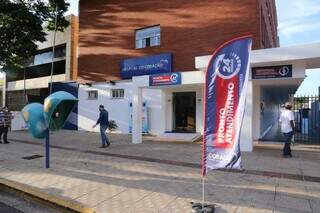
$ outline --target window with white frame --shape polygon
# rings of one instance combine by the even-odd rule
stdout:
[[[149,47],[154,46],[159,46],[160,44],[160,25],[158,25],[156,26],[150,27],[136,30],[135,32],[136,48],[137,49]]]
[[[96,90],[91,90],[89,91],[88,92],[88,100],[97,100],[98,98],[98,91]]]
[[[124,97],[124,89],[113,89],[111,90],[112,94],[112,98],[117,99],[125,98]]]

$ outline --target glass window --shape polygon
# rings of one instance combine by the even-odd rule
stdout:
[[[140,29],[135,32],[136,45],[136,49],[138,49],[153,46],[159,46],[160,44],[160,25],[159,25],[157,26],[156,26]]]
[[[45,52],[35,55],[34,58],[34,65],[44,64],[47,63],[51,62],[52,58],[52,51],[47,51],[49,52]]]
[[[66,46],[62,46],[60,47],[56,47],[55,50],[55,58],[65,57],[66,55]]]
[[[35,55],[33,58],[33,64],[30,64],[30,61],[28,65],[36,65],[43,64],[51,62],[52,58],[52,48],[47,49],[47,50]],[[55,49],[55,54],[54,58],[61,58],[66,56],[66,45],[62,45],[64,46],[56,46]]]
[[[45,63],[47,64],[43,64],[32,66],[26,67],[25,70],[25,78],[28,79],[43,77],[50,76],[51,72],[51,63]],[[56,75],[65,74],[66,70],[66,60],[59,60],[54,62],[53,76],[54,75]],[[7,80],[8,82],[22,80],[24,79],[24,71],[23,69],[16,72],[8,72],[7,76]]]
[[[88,91],[88,100],[97,100],[98,98],[98,91],[96,90],[90,90],[92,91]]]
[[[112,98],[117,99],[125,98],[124,97],[124,89],[112,89]]]

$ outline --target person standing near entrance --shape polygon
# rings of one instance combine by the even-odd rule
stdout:
[[[292,157],[291,150],[291,143],[294,132],[294,114],[291,109],[292,109],[292,105],[290,102],[286,102],[284,107],[286,108],[283,110],[282,110],[279,121],[281,125],[281,132],[283,133],[285,140],[285,142],[283,150],[283,156],[286,157]]]
[[[99,118],[96,123],[93,127],[94,128],[98,125],[100,125],[100,129],[101,139],[102,144],[101,148],[105,148],[107,143],[107,146],[110,146],[110,143],[108,138],[106,134],[106,130],[107,130],[109,124],[108,115],[108,111],[104,109],[104,106],[102,105],[100,105],[99,108],[100,113]]]
[[[0,115],[0,143],[3,135],[3,142],[4,144],[8,144],[9,142],[7,139],[7,135],[9,130],[11,127],[11,122],[13,117],[11,113],[8,108],[9,107],[5,107],[1,110]]]

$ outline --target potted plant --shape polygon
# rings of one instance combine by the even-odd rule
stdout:
[[[110,120],[109,123],[108,128],[110,132],[111,132],[115,131],[118,127],[115,121],[114,120]]]

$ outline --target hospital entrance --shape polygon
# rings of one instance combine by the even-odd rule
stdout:
[[[283,86],[261,86],[260,93],[260,136],[259,141],[283,141],[283,137],[281,133],[281,129],[279,121],[280,116],[281,112],[284,108],[284,103],[288,101],[292,102],[294,94],[298,87],[291,85],[285,85]]]
[[[192,133],[196,132],[196,92],[174,92],[172,93],[173,97],[173,132],[182,133]]]

